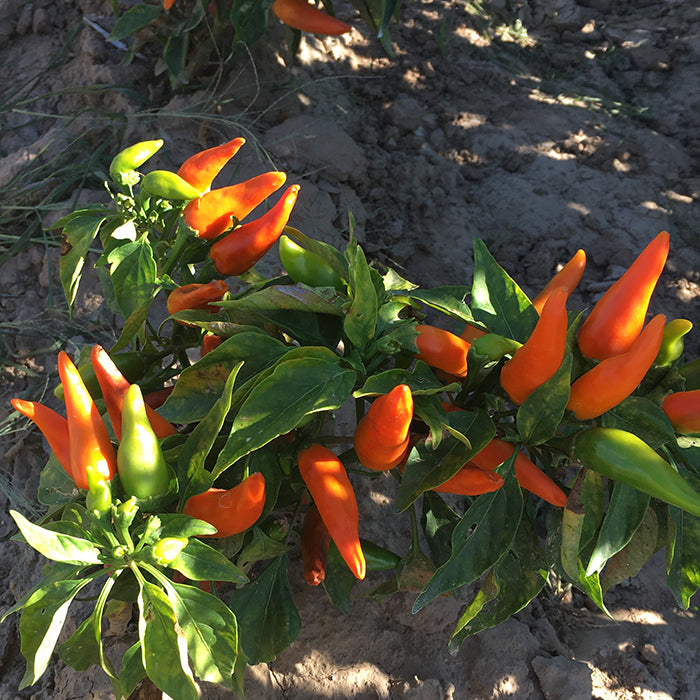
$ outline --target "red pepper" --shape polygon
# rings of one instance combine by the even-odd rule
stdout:
[[[193,309],[208,310],[213,314],[218,308],[212,303],[222,299],[229,289],[225,281],[221,280],[214,280],[208,283],[193,283],[179,287],[169,294],[167,300],[167,309],[169,314],[174,314],[180,311]]]
[[[387,394],[376,398],[358,424],[354,434],[354,448],[360,462],[367,468],[380,471],[392,469],[404,459],[408,451],[410,437],[409,430],[413,415],[413,400],[410,387],[405,384],[399,384]]]
[[[183,510],[184,514],[207,522],[217,528],[217,533],[211,537],[222,538],[243,532],[254,525],[262,513],[265,503],[265,479],[261,473],[253,473],[236,486],[228,490],[216,488],[211,488],[206,492],[188,499]]]
[[[91,351],[91,361],[102,392],[115,435],[118,441],[121,441],[122,427],[122,410],[126,394],[131,385],[121,373],[105,350],[99,345],[95,345]],[[146,405],[146,413],[153,431],[159,439],[171,435],[177,434],[177,429],[148,405]]]
[[[174,386],[168,386],[161,389],[152,391],[144,396],[144,402],[153,409],[156,409],[163,405],[174,389]]]
[[[535,298],[532,303],[538,313],[541,314],[547,300],[555,291],[561,287],[565,287],[569,289],[569,294],[574,290],[580,281],[584,271],[586,263],[586,256],[585,251],[579,249],[575,254],[553,278],[548,283]]]
[[[96,470],[102,479],[109,482],[117,471],[116,456],[106,427],[76,367],[65,352],[60,352],[58,356],[58,366],[59,374],[64,390],[70,442],[70,463],[74,480],[79,489],[88,489],[87,471],[88,465]]]
[[[506,362],[501,371],[500,380],[502,386],[515,405],[522,404],[532,392],[552,377],[561,365],[566,351],[567,331],[568,320],[566,306],[569,290],[564,286],[552,292],[542,310],[541,315],[532,333],[524,345],[517,349],[510,360]]]
[[[330,534],[322,519],[316,504],[312,503],[306,512],[303,523],[300,543],[304,572],[304,577],[307,583],[312,586],[317,586],[325,580],[327,561],[330,542]]]
[[[12,406],[19,412],[34,422],[46,439],[50,448],[65,471],[73,478],[70,460],[70,444],[67,420],[50,408],[37,402],[15,399],[11,399]]]
[[[525,455],[522,451],[518,451],[514,465],[516,477],[522,488],[526,489],[546,501],[558,507],[564,507],[567,502],[567,496],[559,486],[529,459]],[[481,469],[492,471],[509,459],[515,450],[515,445],[496,438],[494,438],[491,442],[471,459],[470,463]]]
[[[235,138],[227,143],[202,151],[188,158],[180,167],[177,174],[191,185],[201,192],[206,192],[210,187],[213,181],[229,160],[235,156],[238,151],[245,143],[245,138]]]
[[[340,554],[356,578],[365,579],[366,565],[359,538],[359,513],[355,495],[343,464],[331,450],[319,444],[313,444],[299,453],[298,460],[299,471]]]
[[[597,303],[579,330],[577,340],[579,349],[586,357],[601,360],[626,352],[639,336],[642,330],[652,293],[663,270],[668,255],[670,239],[668,232],[663,231],[652,240],[622,276],[611,286]]]
[[[266,254],[274,244],[281,234],[288,221],[297,198],[300,185],[291,185],[279,201],[265,214],[260,218],[236,228],[221,240],[213,244],[210,249],[209,254],[218,272],[223,275],[239,275],[248,270]]]
[[[274,14],[283,22],[292,28],[311,33],[329,35],[339,35],[351,31],[352,27],[344,22],[315,8],[304,0],[275,0],[271,8]]]
[[[700,389],[695,390],[676,392],[665,397],[662,403],[662,408],[668,417],[675,431],[681,434],[696,433],[700,433]]]
[[[212,333],[206,333],[203,337],[202,342],[200,349],[200,358],[202,358],[207,354],[223,343],[224,339],[223,337],[216,335]]]
[[[629,349],[625,352],[603,360],[579,378],[572,384],[567,408],[580,420],[588,420],[599,416],[619,404],[635,390],[651,367],[661,346],[666,318],[660,314],[650,321]]]
[[[232,218],[237,222],[244,218],[268,197],[282,186],[286,180],[286,173],[273,171],[262,174],[238,184],[213,190],[188,203],[183,212],[183,217],[186,224],[195,231],[200,238],[211,240],[232,227]]]

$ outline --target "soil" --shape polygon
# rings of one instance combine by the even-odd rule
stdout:
[[[671,256],[653,299],[651,311],[700,323],[700,79],[700,13],[695,3],[678,0],[568,0],[496,1],[489,7],[439,0],[403,3],[400,24],[391,28],[395,58],[389,59],[346,1],[335,0],[337,14],[355,25],[352,33],[339,38],[304,36],[296,60],[286,47],[287,31],[273,19],[270,34],[211,89],[181,91],[174,98],[148,44],[129,66],[123,64],[124,52],[106,42],[94,26],[113,26],[109,2],[5,0],[0,9],[0,93],[0,188],[12,189],[28,168],[69,161],[93,167],[92,154],[147,138],[165,138],[168,149],[155,165],[171,168],[195,151],[243,134],[249,143],[237,158],[237,177],[276,167],[303,186],[292,224],[311,235],[341,246],[348,233],[348,210],[355,216],[355,233],[371,257],[424,286],[471,283],[472,240],[480,237],[527,293],[535,293],[579,247],[589,254],[585,276],[572,299],[571,308],[590,306],[657,232],[671,232]],[[550,589],[506,623],[467,640],[456,655],[447,654],[448,635],[468,595],[435,601],[414,617],[410,612],[413,594],[402,593],[377,604],[363,595],[382,580],[374,574],[357,588],[348,616],[333,608],[321,589],[306,587],[297,561],[288,571],[303,624],[299,638],[273,662],[248,669],[245,688],[248,698],[340,698],[422,700],[520,698],[691,700],[700,697],[700,632],[696,605],[684,612],[664,585],[664,553],[660,551],[640,573],[611,590],[605,598],[614,623],[575,593],[558,598]],[[12,605],[40,575],[41,558],[13,540],[9,507],[29,512],[46,454],[41,441],[10,417],[9,397],[30,395],[53,385],[56,349],[68,332],[68,351],[95,341],[108,345],[116,338],[114,320],[104,311],[95,275],[88,270],[73,320],[62,310],[56,242],[48,235],[0,267],[0,317],[3,382],[0,391],[0,420],[4,419],[0,531],[0,612]],[[24,670],[15,615],[0,626],[0,698],[111,698],[111,689],[99,671],[77,674],[56,659],[37,686],[17,691]],[[407,547],[408,522],[386,524],[381,513],[392,504],[390,480],[363,498],[362,527],[367,536],[402,553]],[[73,204],[104,199],[95,171],[82,188],[60,195],[53,206],[38,205],[53,187],[50,178],[28,192],[25,204],[45,229]],[[131,626],[115,617],[108,633],[113,649],[124,648]],[[688,336],[688,357],[698,357],[700,333]],[[203,698],[230,698],[230,694],[208,686]],[[280,269],[272,254],[262,264],[264,273]],[[71,610],[67,632],[81,619]],[[1,232],[18,237],[24,229]]]

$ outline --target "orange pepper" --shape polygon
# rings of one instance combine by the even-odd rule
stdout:
[[[700,389],[695,390],[676,392],[666,396],[662,403],[662,408],[668,417],[675,431],[680,434],[693,433],[700,433]]]
[[[561,287],[567,287],[570,293],[573,291],[580,281],[584,271],[586,263],[586,256],[585,251],[579,249],[569,261],[564,266],[548,283],[534,299],[532,303],[536,310],[541,315],[546,302],[550,295]]]
[[[666,317],[660,313],[652,319],[627,351],[601,361],[572,384],[567,408],[580,420],[588,420],[599,416],[619,404],[635,390],[653,364],[661,345]]]
[[[210,187],[213,181],[229,160],[235,156],[238,151],[245,143],[245,139],[239,137],[221,145],[197,153],[185,160],[178,170],[177,175],[201,192],[206,192]]]
[[[312,586],[317,586],[325,580],[327,561],[330,542],[330,534],[322,519],[316,504],[312,503],[306,512],[303,522],[300,544],[304,571],[304,577],[307,583]]]
[[[340,20],[315,8],[304,0],[275,0],[271,8],[274,14],[283,22],[293,28],[310,33],[328,35],[339,35],[351,31],[351,26]]]
[[[395,387],[389,393],[376,398],[358,424],[354,434],[354,448],[360,462],[367,468],[380,471],[392,469],[402,461],[407,453],[410,439],[409,430],[413,415],[413,400],[410,387],[404,383]]]
[[[640,334],[643,327],[651,296],[665,265],[669,250],[670,238],[668,232],[662,231],[651,241],[623,275],[609,288],[595,306],[579,330],[577,339],[578,347],[585,356],[593,359],[602,360],[627,352]]]
[[[222,280],[214,280],[206,284],[200,283],[193,283],[179,287],[168,294],[167,303],[167,309],[169,314],[174,314],[180,311],[193,309],[208,310],[213,314],[218,308],[212,303],[222,299],[225,293],[229,291],[228,285]]]
[[[298,456],[299,471],[318,509],[322,519],[338,549],[342,557],[356,578],[365,579],[366,565],[359,538],[359,515],[356,497],[343,464],[331,450],[319,444],[313,444],[300,452]]]
[[[522,404],[532,392],[552,377],[562,364],[566,348],[568,320],[566,306],[569,290],[565,287],[560,287],[549,296],[537,323],[526,343],[516,350],[511,359],[504,364],[500,374],[501,385],[514,403],[518,405]]]
[[[470,343],[450,332],[430,325],[417,325],[416,329],[419,334],[416,340],[419,352],[417,357],[430,366],[460,378],[467,377],[467,359]]]
[[[504,483],[503,477],[490,471],[484,470],[472,465],[472,463],[467,463],[452,478],[432,490],[438,492],[469,496],[475,496],[495,491],[499,489]]]

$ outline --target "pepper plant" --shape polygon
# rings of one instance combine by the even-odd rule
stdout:
[[[65,400],[67,418],[43,405],[15,398],[12,405],[41,428],[53,452],[41,475],[38,499],[48,510],[38,524],[13,511],[21,538],[53,562],[43,569],[43,579],[4,615],[20,612],[21,649],[28,662],[22,686],[35,684],[48,666],[69,607],[78,594],[93,597],[93,611],[58,648],[59,657],[79,671],[98,664],[108,675],[118,695],[128,696],[146,675],[172,698],[196,698],[198,680],[219,683],[241,694],[244,666],[270,661],[294,640],[301,625],[287,574],[299,545],[304,578],[311,586],[322,586],[331,603],[347,613],[356,581],[369,577],[368,595],[380,601],[399,591],[413,591],[415,613],[439,596],[459,592],[473,596],[455,623],[449,646],[511,617],[545,589],[575,586],[606,612],[604,592],[637,571],[659,549],[666,548],[668,586],[686,610],[700,583],[697,566],[700,537],[700,373],[682,345],[690,323],[645,316],[671,244],[667,232],[657,235],[590,313],[567,308],[570,293],[584,273],[585,253],[580,250],[533,302],[479,240],[475,240],[472,284],[423,289],[392,269],[369,262],[351,230],[342,251],[288,226],[299,187],[294,184],[278,197],[287,177],[275,171],[225,188],[212,188],[216,175],[242,145],[239,138],[188,159],[176,173],[141,170],[163,142],[139,143],[116,156],[110,169],[113,204],[76,210],[57,223],[65,242],[59,270],[69,307],[73,305],[89,248],[99,247],[98,269],[107,303],[124,318],[122,333],[110,352],[93,346],[74,362],[61,352],[56,396]],[[363,534],[354,486],[363,478],[378,486],[394,480],[395,501],[385,517],[409,513],[412,535],[393,552]],[[120,661],[106,657],[100,630],[110,599],[133,603],[139,615],[132,645]],[[284,273],[268,279],[253,267],[278,241]],[[248,221],[257,204],[275,197],[266,214]],[[334,419],[336,411],[355,408],[349,426]],[[167,296],[168,317],[158,316],[158,295]]]

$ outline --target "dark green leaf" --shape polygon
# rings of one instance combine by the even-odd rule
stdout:
[[[156,265],[151,247],[146,234],[134,241],[126,243],[113,251],[108,258],[110,265],[110,274],[116,300],[122,315],[126,318],[152,300],[156,287]]]
[[[76,565],[101,564],[100,550],[91,542],[84,539],[51,531],[33,524],[16,511],[9,511],[28,544],[46,557],[55,561]]]
[[[438,394],[446,390],[444,384],[437,379],[433,371],[423,361],[417,361],[413,370],[395,369],[388,370],[369,376],[362,387],[352,394],[356,398],[367,396],[386,394],[399,384],[408,384],[414,396]]]
[[[294,603],[287,575],[287,556],[282,556],[273,560],[255,581],[235,591],[232,596],[230,606],[238,621],[240,630],[242,647],[251,664],[270,662],[295,639],[300,630],[301,621]]]
[[[149,300],[140,307],[136,308],[124,322],[124,326],[116,343],[113,347],[110,352],[117,352],[129,346],[136,337],[142,332],[145,323],[147,319],[151,304],[151,300]]]
[[[438,493],[428,491],[423,495],[421,523],[433,560],[437,566],[441,566],[451,557],[451,539],[454,529],[460,520],[459,515],[449,507]]]
[[[171,76],[183,83],[187,83],[185,76],[185,67],[189,38],[189,33],[185,33],[179,34],[169,34],[163,50],[163,59]]]
[[[147,675],[159,689],[179,700],[199,700],[198,687],[195,682],[189,664],[185,639],[178,634],[179,624],[172,605],[165,593],[160,587],[141,578],[138,601],[139,609],[139,639],[141,643],[142,659]]]
[[[233,312],[262,313],[269,311],[289,311],[308,312],[336,316],[342,315],[342,310],[337,301],[337,295],[325,288],[312,288],[296,284],[298,285],[277,285],[265,288],[236,299],[222,301],[220,307]]]
[[[494,627],[524,608],[542,589],[547,579],[546,565],[534,525],[528,518],[523,516],[511,548],[490,571],[476,596],[457,622],[450,640],[450,650],[456,650],[467,637],[486,629]]]
[[[119,679],[122,686],[124,697],[130,697],[133,692],[140,681],[146,677],[146,672],[143,664],[141,648],[141,643],[137,642],[124,653],[122,660],[122,667],[119,674]]]
[[[362,353],[374,336],[377,325],[377,318],[380,301],[377,297],[377,293],[372,278],[371,271],[361,247],[353,242],[348,247],[346,255],[349,266],[349,278],[352,302],[344,318],[344,332],[348,339]]]
[[[674,507],[669,507],[669,514],[675,530],[672,534],[673,539],[667,555],[667,584],[678,602],[686,611],[689,607],[691,599],[700,587],[700,562],[697,555],[700,550],[700,518]]]
[[[596,472],[591,470],[587,470],[585,475],[580,498],[584,510],[585,516],[581,533],[579,551],[582,551],[594,538],[604,518],[606,503],[606,491],[602,476]]]
[[[268,20],[267,19],[268,9],[273,0],[234,0],[231,5],[230,16],[231,24],[235,31],[235,41],[250,46],[263,36],[267,29]]]
[[[472,289],[472,312],[475,319],[488,327],[490,331],[524,343],[530,335],[538,319],[538,315],[528,298],[514,281],[493,258],[482,241],[475,238],[474,245],[475,266]]]
[[[465,299],[469,292],[468,286],[445,286],[426,290],[418,289],[410,292],[409,296],[420,301],[433,308],[438,310],[455,319],[460,321],[467,322],[474,320],[468,305],[465,303]]]
[[[588,577],[595,572],[600,573],[608,559],[619,551],[629,542],[636,530],[642,522],[649,504],[650,497],[634,488],[621,482],[615,482],[610,500],[609,506],[601,527],[594,549],[584,575]]]
[[[159,538],[172,537],[194,537],[215,534],[217,529],[210,524],[183,514],[167,513],[163,513],[158,516],[161,522],[161,526],[158,534]]]
[[[278,437],[296,428],[304,417],[322,411],[336,410],[351,396],[356,373],[341,367],[339,359],[328,349],[326,360],[318,357],[301,358],[280,363],[271,375],[256,386],[244,403],[233,422],[231,433],[217,461],[214,473],[215,477],[236,461]]]
[[[572,355],[568,352],[560,367],[552,377],[530,394],[518,410],[516,418],[518,430],[522,443],[526,445],[539,445],[555,435],[564,415],[570,392],[570,378],[572,362]]]
[[[633,433],[642,439],[655,450],[665,444],[675,442],[675,436],[673,428],[668,418],[659,405],[643,397],[632,396],[601,416],[601,426],[621,429]]]
[[[473,503],[454,530],[452,536],[452,553],[450,559],[437,570],[435,574],[416,599],[413,606],[414,614],[437,596],[476,580],[498,561],[510,548],[518,528],[523,507],[522,492],[512,472],[513,457],[500,470],[504,471],[505,483],[498,491],[480,496]]]
[[[348,613],[350,609],[350,599],[352,590],[357,582],[356,578],[342,558],[334,542],[331,541],[328,554],[325,579],[323,583],[323,587],[331,602],[343,612]]]
[[[579,579],[579,574],[580,560],[579,553],[581,546],[581,536],[585,519],[585,513],[581,510],[575,511],[568,507],[563,508],[561,530],[561,564],[568,578],[575,581]]]
[[[252,529],[252,539],[244,548],[239,555],[237,561],[237,565],[243,569],[248,569],[254,562],[270,559],[281,555],[287,552],[292,546],[267,535],[259,528]]]

